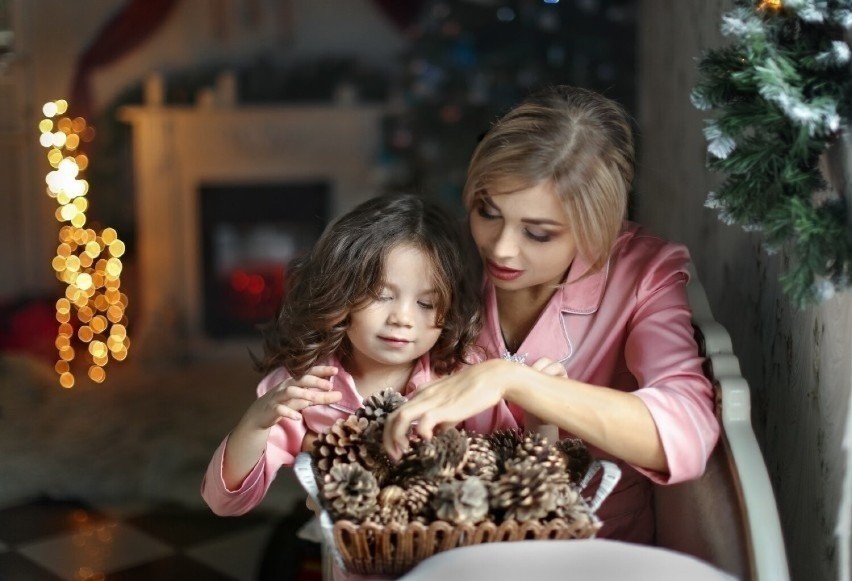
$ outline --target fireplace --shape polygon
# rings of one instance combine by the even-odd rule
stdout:
[[[202,185],[200,189],[200,225],[202,260],[203,331],[211,338],[219,339],[243,336],[254,337],[257,333],[257,325],[266,322],[274,316],[282,297],[288,263],[298,255],[308,251],[319,236],[328,219],[328,184],[323,182],[233,185]]]
[[[197,107],[163,105],[162,82],[154,77],[146,86],[145,105],[124,107],[119,116],[132,127],[136,217],[137,296],[129,296],[135,315],[129,326],[137,362],[197,358],[246,357],[246,348],[257,348],[248,335],[256,317],[269,313],[272,302],[252,306],[245,293],[258,295],[274,301],[286,273],[274,269],[316,237],[322,225],[378,192],[376,165],[384,107],[380,104],[336,103],[240,106],[227,83],[221,95],[200,99]],[[223,300],[230,300],[227,317],[219,312]],[[240,298],[224,296],[236,292]]]

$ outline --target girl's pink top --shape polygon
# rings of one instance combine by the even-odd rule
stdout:
[[[529,363],[545,356],[563,363],[569,378],[633,393],[645,403],[655,422],[669,465],[669,473],[658,473],[617,461],[623,475],[614,492],[604,502],[597,513],[605,523],[598,536],[648,543],[653,541],[652,483],[671,484],[699,477],[719,436],[712,386],[704,374],[691,322],[691,312],[686,293],[689,257],[686,247],[662,240],[633,223],[626,221],[608,263],[599,271],[581,279],[589,264],[579,256],[573,262],[565,284],[553,295],[535,325],[515,354],[508,354],[500,329],[494,287],[488,280],[485,285],[486,321],[479,342],[490,359],[512,355]],[[523,425],[523,409],[509,404],[519,424]],[[598,457],[616,460],[593,447],[591,452]],[[560,438],[571,436],[563,431]]]
[[[363,400],[356,388],[353,378],[340,364],[339,360],[334,359],[324,364],[338,367],[338,373],[333,379],[333,389],[342,393],[343,397],[336,404],[311,406],[301,411],[302,421],[282,419],[271,429],[265,451],[238,489],[228,490],[222,476],[222,463],[227,440],[227,436],[216,450],[209,464],[201,486],[201,495],[214,513],[221,516],[235,516],[244,514],[259,504],[282,466],[292,466],[296,455],[301,451],[302,443],[308,431],[324,434],[337,419],[348,417],[362,406]],[[500,429],[517,429],[517,424],[505,403],[501,403],[463,422],[461,427],[473,432],[486,433]],[[406,396],[433,379],[427,354],[419,359],[403,392]],[[257,388],[258,397],[265,393],[290,377],[286,369],[279,368],[262,379]]]

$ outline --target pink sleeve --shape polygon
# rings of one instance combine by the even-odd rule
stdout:
[[[462,423],[462,427],[466,430],[471,432],[487,434],[502,429],[518,429],[518,424],[509,409],[505,401],[501,400],[498,404],[466,420]]]
[[[642,387],[633,393],[645,403],[655,422],[669,464],[669,474],[663,474],[633,466],[658,484],[672,484],[699,477],[719,436],[719,426],[714,411],[714,397],[711,384],[704,374],[691,321],[691,313],[686,293],[688,254],[683,246],[667,245],[650,264],[637,291],[639,302],[628,332],[625,348],[625,358],[628,367]]]
[[[282,419],[271,429],[265,451],[237,490],[230,490],[226,487],[222,474],[222,465],[228,437],[221,443],[215,452],[209,464],[201,485],[201,495],[214,513],[221,516],[237,516],[248,512],[260,503],[274,480],[280,467],[292,465],[295,457],[299,452],[307,430],[303,420],[298,421]],[[289,376],[283,368],[269,374],[259,383],[257,390],[258,398]]]

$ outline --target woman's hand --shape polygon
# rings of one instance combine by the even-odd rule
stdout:
[[[511,375],[511,370],[518,364],[497,360],[489,360],[465,368],[449,376],[440,379],[417,391],[411,399],[389,415],[384,430],[383,440],[385,449],[392,458],[399,459],[409,445],[408,434],[410,429],[425,439],[431,439],[435,430],[452,426],[497,404],[503,398],[505,386]]]
[[[313,405],[326,405],[339,401],[343,394],[332,390],[333,385],[330,378],[337,374],[337,368],[332,366],[314,366],[304,375],[298,378],[290,378],[282,382],[252,403],[241,421],[247,426],[256,429],[267,430],[281,419],[285,418],[297,421],[301,419],[300,410]]]
[[[567,377],[567,373],[564,367],[560,362],[552,360],[546,357],[542,357],[532,364],[530,367],[548,375],[556,377]]]

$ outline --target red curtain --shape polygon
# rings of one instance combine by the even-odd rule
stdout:
[[[118,60],[148,39],[167,18],[179,0],[127,0],[124,6],[109,20],[104,24],[91,43],[79,58],[72,80],[71,96],[69,105],[74,114],[89,118],[94,113],[89,83],[91,74],[98,68]]]

